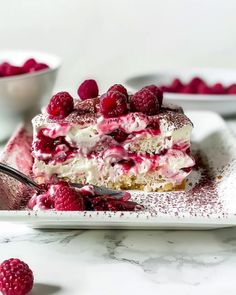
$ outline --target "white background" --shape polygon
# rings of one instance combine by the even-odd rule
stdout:
[[[230,0],[130,0],[42,0],[38,1],[30,0],[0,0],[0,49],[36,49],[57,54],[63,58],[63,66],[58,80],[57,87],[75,88],[84,77],[95,77],[105,88],[114,82],[121,82],[127,77],[133,74],[154,72],[161,68],[202,66],[219,67],[236,67],[236,0]]]

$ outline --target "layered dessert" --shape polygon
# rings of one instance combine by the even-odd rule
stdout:
[[[167,191],[184,189],[186,179],[193,167],[194,161],[190,153],[190,137],[193,126],[191,122],[180,107],[163,103],[163,96],[161,90],[155,85],[146,86],[131,96],[121,84],[114,85],[104,94],[99,96],[97,84],[94,80],[86,80],[78,89],[80,99],[73,99],[68,92],[60,92],[53,96],[44,111],[33,119],[33,140],[32,153],[34,158],[33,173],[38,182],[51,182],[55,179],[65,180],[70,182],[95,185],[118,189],[139,189],[147,191]]]

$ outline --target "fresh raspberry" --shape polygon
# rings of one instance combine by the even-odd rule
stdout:
[[[50,118],[55,119],[62,119],[68,116],[73,110],[74,106],[73,99],[69,93],[67,92],[59,92],[53,96],[50,101],[47,107],[47,111],[49,115]]]
[[[177,78],[173,80],[170,87],[172,90],[172,92],[180,92],[184,86],[180,79]]]
[[[87,80],[85,80],[79,87],[77,91],[78,94],[81,99],[81,100],[85,100],[90,98],[94,98],[98,96],[99,92],[98,86],[95,80],[91,79]]]
[[[127,139],[128,135],[127,133],[119,129],[114,130],[112,133],[108,134],[113,137],[116,141],[120,143],[125,141]]]
[[[157,98],[159,102],[160,107],[161,106],[163,101],[163,93],[161,89],[155,85],[148,85],[150,86],[146,86],[143,88],[141,89],[147,89],[154,94]]]
[[[22,68],[17,66],[14,66],[6,62],[1,65],[1,74],[3,77],[7,77],[11,76],[18,75],[22,74],[23,72]]]
[[[217,83],[212,86],[212,90],[213,94],[217,94],[217,95],[221,94],[225,94],[226,92],[226,91],[224,87],[221,83]]]
[[[82,197],[80,193],[74,189],[66,185],[64,185],[58,184],[60,185],[55,185],[55,189],[54,194],[55,192],[55,198],[54,205],[56,210],[61,211],[81,211],[85,209],[84,202]]]
[[[43,63],[37,63],[32,69],[33,72],[38,71],[40,71],[48,69],[49,67],[47,64]]]
[[[192,90],[193,88],[194,93],[196,93],[199,86],[205,82],[200,78],[198,77],[194,77],[187,85],[189,85]]]
[[[104,117],[117,117],[127,113],[127,107],[126,98],[122,93],[115,91],[111,92],[108,92],[101,97],[100,106],[100,110]]]
[[[196,93],[201,94],[212,94],[213,92],[211,88],[207,85],[204,83],[203,83],[200,85],[199,86],[197,90],[198,92]]]
[[[171,87],[164,85],[163,84],[160,88],[162,92],[175,92]]]
[[[230,94],[236,94],[236,84],[233,84],[229,86],[227,90],[227,93]]]
[[[132,111],[141,112],[148,115],[155,115],[159,113],[160,111],[160,105],[158,100],[156,96],[151,92],[147,89],[141,89],[141,90],[135,93],[131,98],[131,104],[130,102],[131,109]]]
[[[23,295],[28,294],[31,290],[33,286],[34,279],[33,274],[31,270],[27,264],[20,260],[19,259],[11,258],[1,263],[0,268],[0,291],[1,291],[3,295]]]
[[[181,93],[190,94],[194,94],[195,93],[195,89],[191,87],[191,86],[187,84],[188,85],[186,85],[182,88]]]
[[[112,86],[108,89],[107,93],[108,92],[114,91],[118,91],[118,92],[123,94],[123,96],[124,94],[127,99],[128,97],[128,93],[126,89],[123,85],[119,84],[116,84]]]
[[[26,73],[31,72],[31,68],[32,70],[36,65],[37,63],[35,59],[33,58],[29,58],[31,59],[26,60],[22,67],[23,71]]]

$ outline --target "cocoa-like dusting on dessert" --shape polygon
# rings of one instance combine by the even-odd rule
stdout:
[[[166,104],[164,105],[163,105],[159,114],[151,116],[146,115],[142,113],[133,113],[135,118],[135,116],[137,116],[141,118],[139,119],[146,120],[150,123],[148,124],[153,124],[157,123],[157,127],[159,125],[160,120],[165,120],[169,127],[171,125],[173,130],[179,129],[185,126],[189,125],[193,125],[189,118],[183,113],[183,109],[181,107],[171,104]],[[107,121],[112,122],[119,122],[119,117],[115,118],[111,118],[107,119]]]
[[[183,108],[180,106],[174,104],[168,103],[164,103],[163,105],[162,103],[161,110],[168,110],[181,113],[184,113]]]
[[[51,119],[45,114],[40,114],[34,118],[35,127],[39,127],[46,124],[56,123],[57,124],[68,124],[78,126],[84,128],[97,123],[97,119],[102,115],[99,112],[99,98],[96,98],[83,101],[75,101],[75,110],[69,115],[65,119],[55,120]],[[161,109],[160,113],[156,115],[150,116],[146,115],[142,113],[130,113],[136,116],[140,117],[140,119],[145,120],[153,124],[157,123],[157,127],[160,120],[165,120],[172,130],[175,130],[187,125],[192,125],[192,123],[183,112],[183,110],[181,107],[171,104],[164,104]],[[119,122],[120,117],[116,117],[107,119],[107,121],[115,122]]]
[[[166,215],[170,216],[183,218],[188,216],[209,217],[212,215],[222,216],[224,209],[224,205],[222,200],[219,196],[217,189],[217,183],[214,176],[211,173],[211,171],[205,159],[203,160],[200,154],[198,153],[194,156],[198,158],[198,166],[194,168],[201,175],[199,181],[194,186],[189,188],[189,190],[181,192],[152,193],[143,193],[135,194],[134,199],[136,201],[140,204],[144,206],[146,211],[150,213],[153,217],[157,216]]]
[[[151,124],[159,123],[161,119],[166,121],[168,125],[173,127],[173,130],[176,130],[188,125],[193,125],[189,118],[184,114],[182,107],[172,104],[163,104],[161,110],[159,114],[153,116],[149,116],[148,119],[150,120]]]
[[[78,115],[89,113],[93,114],[98,112],[100,99],[98,97],[96,98],[89,99],[82,101],[78,100],[74,102],[74,109],[78,111]]]
[[[95,113],[91,113],[79,114],[78,111],[74,111],[67,117],[63,120],[64,123],[68,123],[72,125],[78,125],[84,128],[94,124],[96,124],[98,116],[99,115]]]
[[[176,130],[188,125],[193,125],[189,118],[185,115],[185,114],[173,111],[167,110],[163,110],[165,111],[161,111],[158,115],[154,116],[159,118],[159,120],[161,120],[163,119],[168,122],[168,125],[172,125],[174,130]]]

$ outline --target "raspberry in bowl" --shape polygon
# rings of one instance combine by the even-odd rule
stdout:
[[[148,84],[159,85],[164,92],[165,100],[167,102],[179,105],[186,110],[202,110],[213,111],[223,115],[230,115],[236,113],[236,70],[234,69],[201,68],[195,69],[163,70],[149,75],[142,75],[130,78],[125,81],[125,83],[131,90],[135,91]]]
[[[6,132],[5,136],[9,136],[13,129],[18,122],[24,118],[30,118],[38,112],[41,106],[45,104],[53,89],[61,62],[59,57],[50,54],[32,51],[11,50],[13,51],[0,51],[0,101],[1,105],[0,116],[0,120],[1,126],[6,126],[5,132]],[[2,130],[0,137],[5,137]]]

